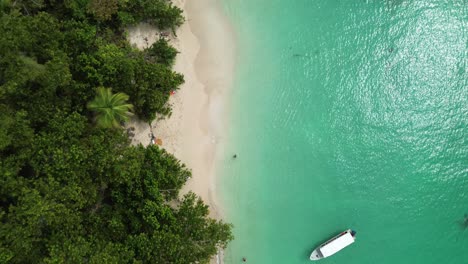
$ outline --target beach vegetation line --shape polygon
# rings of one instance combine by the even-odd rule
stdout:
[[[156,145],[132,147],[126,130],[121,125],[131,112],[145,122],[170,115],[169,95],[184,82],[183,76],[171,70],[177,51],[166,42],[160,41],[146,50],[141,51],[130,45],[126,38],[125,29],[130,25],[146,21],[162,30],[174,30],[184,22],[181,10],[165,0],[120,0],[14,1],[0,1],[0,263],[206,263],[233,238],[230,224],[209,218],[209,207],[192,192],[181,197],[179,192],[191,175],[190,170],[175,157]]]

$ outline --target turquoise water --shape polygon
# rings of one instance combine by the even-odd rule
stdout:
[[[226,158],[220,169],[221,177],[220,189],[228,220],[234,224],[235,239],[226,252],[226,264],[239,263],[244,255],[250,263],[307,263],[311,250],[325,240],[344,229],[351,228],[357,231],[356,244],[319,263],[375,264],[396,263],[468,263],[468,228],[462,228],[464,214],[468,212],[468,32],[468,2],[440,0],[409,1],[401,0],[319,0],[223,0],[224,8],[237,34],[238,53],[232,105],[231,130]],[[229,158],[237,152],[237,160]]]

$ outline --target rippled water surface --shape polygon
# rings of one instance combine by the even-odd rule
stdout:
[[[357,243],[320,263],[374,264],[399,263],[436,263],[459,264],[468,263],[468,229],[463,227],[463,218],[468,209],[468,1],[412,0],[223,0],[224,8],[237,34],[238,54],[232,106],[231,130],[226,158],[220,169],[220,186],[227,219],[235,225],[235,240],[226,252],[226,263],[240,263],[243,256],[250,263],[309,263],[308,256],[313,248],[336,233],[351,227],[357,231]],[[237,160],[229,158],[237,152]]]

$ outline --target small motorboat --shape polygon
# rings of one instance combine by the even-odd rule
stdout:
[[[355,238],[356,232],[350,229],[344,231],[322,244],[314,250],[310,256],[310,260],[317,260],[325,258],[331,256],[339,251],[355,242]]]

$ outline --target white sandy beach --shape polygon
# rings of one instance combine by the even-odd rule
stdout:
[[[234,39],[232,30],[227,20],[222,13],[219,0],[173,0],[174,4],[183,9],[187,21],[177,31],[177,37],[171,36],[171,41],[180,53],[177,58],[174,70],[184,75],[185,82],[175,94],[171,96],[172,114],[170,118],[152,122],[154,135],[163,141],[162,147],[185,163],[192,171],[192,177],[183,189],[183,193],[192,191],[199,195],[210,207],[211,217],[221,218],[222,213],[217,205],[216,192],[216,161],[225,156],[223,152],[223,140],[227,131],[228,101],[232,81],[234,62]],[[150,45],[157,40],[157,30],[146,24],[142,24],[129,29],[129,38],[131,43],[142,49]],[[150,143],[150,129],[148,124],[133,120],[129,125],[135,127],[135,136],[132,143],[146,145]]]

